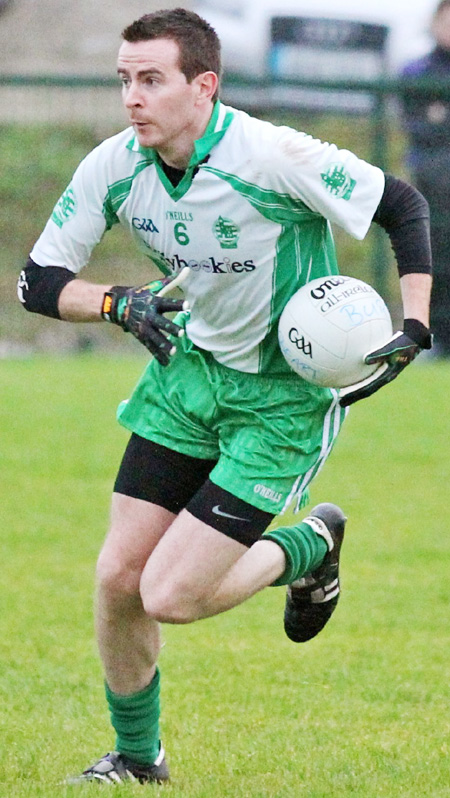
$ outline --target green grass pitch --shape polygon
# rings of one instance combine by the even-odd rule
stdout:
[[[119,795],[161,794],[186,798],[326,798],[442,798],[450,795],[449,721],[450,676],[449,587],[450,367],[447,363],[415,363],[394,383],[352,409],[333,454],[312,489],[312,502],[329,500],[341,504],[350,518],[342,560],[343,597],[334,616],[320,637],[301,647],[291,643],[282,632],[283,588],[269,589],[230,613],[185,627],[165,627],[162,659],[162,732],[172,771],[172,784],[162,787],[122,786]],[[21,798],[98,795],[101,787],[70,788],[60,785],[66,775],[77,773],[114,744],[103,699],[102,676],[93,636],[92,600],[95,559],[107,525],[110,490],[127,435],[115,422],[115,405],[129,393],[146,359],[138,354],[121,360],[92,355],[62,359],[39,358],[0,362],[1,481],[0,744],[0,797]]]

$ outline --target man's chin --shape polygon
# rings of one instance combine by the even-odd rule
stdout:
[[[154,138],[147,132],[134,126],[133,127],[138,141],[140,146],[146,148],[154,148],[155,144]]]

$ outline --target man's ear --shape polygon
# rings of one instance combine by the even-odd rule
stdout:
[[[197,91],[197,98],[200,102],[211,101],[217,91],[218,83],[218,77],[215,72],[209,71],[207,72],[201,73],[194,78],[193,83],[196,87]]]

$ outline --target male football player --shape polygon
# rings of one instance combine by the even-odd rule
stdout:
[[[221,104],[219,99],[220,45],[214,30],[200,17],[182,8],[147,14],[125,29],[117,63],[130,127],[99,145],[80,165],[32,251],[19,283],[24,308],[69,322],[108,321],[135,335],[154,355],[129,401],[120,406],[119,421],[132,433],[115,481],[110,529],[98,560],[97,637],[105,674],[106,696],[116,737],[115,751],[102,757],[76,779],[114,783],[129,779],[161,782],[169,776],[159,732],[159,623],[184,624],[231,609],[268,585],[288,585],[284,626],[291,640],[302,642],[319,633],[331,615],[339,598],[339,557],[346,517],[335,504],[319,504],[300,522],[264,533],[271,521],[295,501],[299,509],[308,499],[308,487],[329,454],[349,405],[392,380],[430,341],[428,318],[431,261],[427,204],[415,189],[346,151],[286,127],[278,127]],[[277,324],[281,311],[294,292],[311,279],[338,273],[330,223],[338,224],[361,240],[374,220],[388,231],[397,257],[404,307],[405,327],[370,358],[389,365],[383,374],[340,395],[337,391],[312,386],[290,372],[277,345]],[[165,278],[142,287],[95,285],[78,276],[105,232],[119,222],[160,269]],[[189,275],[183,284],[186,300],[167,298],[170,281],[186,267]],[[173,321],[163,315],[170,310],[180,311]]]

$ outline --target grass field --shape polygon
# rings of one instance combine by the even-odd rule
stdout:
[[[282,631],[283,589],[269,589],[229,614],[185,627],[165,627],[162,660],[162,731],[172,770],[172,785],[161,787],[123,786],[120,795],[157,794],[187,798],[276,798],[442,798],[450,795],[449,720],[450,677],[448,500],[444,499],[450,483],[448,395],[450,391],[450,368],[445,362],[412,365],[394,384],[354,408],[329,463],[315,483],[312,501],[339,501],[349,515],[348,533],[343,552],[343,596],[331,623],[317,639],[300,647],[289,642]],[[0,630],[0,795],[10,798],[98,795],[97,785],[69,789],[60,783],[66,775],[80,770],[112,746],[92,628],[92,587],[95,558],[106,527],[111,485],[127,435],[114,423],[115,406],[133,386],[145,359],[138,355],[118,361],[93,355],[68,359],[39,358],[2,362],[0,374],[2,564]]]

